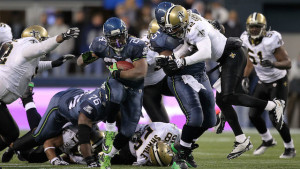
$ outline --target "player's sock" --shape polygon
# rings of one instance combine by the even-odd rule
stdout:
[[[292,138],[291,141],[289,143],[285,143],[284,141],[284,147],[287,148],[294,148],[294,144]]]
[[[106,122],[106,131],[111,131],[116,132],[116,122],[110,123]]]
[[[272,139],[272,136],[269,130],[267,128],[267,132],[266,132],[262,134],[260,134],[261,136],[263,141],[268,141]]]
[[[236,141],[240,143],[244,142],[246,139],[246,138],[245,134],[240,134],[242,135],[235,136]]]
[[[23,136],[18,139],[14,142],[12,148],[14,149],[12,150],[20,151],[29,149],[34,147],[38,145],[38,143],[37,143],[32,135],[32,131],[30,131]]]

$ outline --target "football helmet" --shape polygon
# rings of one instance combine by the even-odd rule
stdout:
[[[147,34],[148,32],[147,38],[150,39],[157,31],[160,27],[159,26],[156,19],[153,19],[150,23],[148,27],[148,29]]]
[[[155,9],[155,17],[159,26],[160,26],[160,29],[161,27],[164,32],[165,28],[164,30],[165,25],[165,17],[167,10],[173,6],[174,6],[174,4],[170,2],[161,2]]]
[[[102,145],[104,138],[104,132],[102,131],[97,130],[93,132],[93,136],[91,137],[91,141],[90,141],[92,146],[92,150],[94,153],[98,153],[102,151]]]
[[[188,24],[189,18],[187,10],[183,7],[179,5],[174,5],[176,6],[172,6],[167,12],[165,18],[165,27],[167,34],[179,38],[183,38]]]
[[[247,18],[246,25],[246,29],[248,33],[252,39],[257,39],[262,37],[266,35],[266,31],[267,23],[266,19],[264,15],[260,13],[254,12]]]
[[[168,166],[172,163],[173,159],[173,151],[171,149],[170,145],[167,144],[162,141],[157,141],[159,142],[155,142],[150,148],[149,152],[150,158],[150,162],[155,166]]]
[[[13,37],[12,38],[12,34],[10,26],[4,23],[1,23],[0,21],[0,44],[4,42],[6,42],[11,41]]]
[[[128,36],[128,31],[124,22],[120,19],[116,17],[111,17],[113,18],[110,18],[104,23],[103,30],[104,35],[107,41],[109,46],[115,50],[115,51],[120,52],[122,51],[127,42],[126,43]]]
[[[49,36],[47,30],[43,27],[39,25],[32,25],[34,26],[30,26],[25,29],[24,30],[21,35],[22,38],[27,37],[32,37],[36,38],[40,42],[45,40],[49,38]]]

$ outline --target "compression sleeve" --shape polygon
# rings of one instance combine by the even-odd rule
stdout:
[[[202,40],[196,43],[196,44],[198,51],[196,52],[190,56],[185,57],[186,65],[190,65],[206,60],[211,58],[211,42],[208,36]]]
[[[46,70],[52,69],[52,65],[51,62],[53,61],[40,61],[38,65],[38,73],[42,72]]]

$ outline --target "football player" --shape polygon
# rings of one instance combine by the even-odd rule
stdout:
[[[70,122],[75,125],[78,125],[78,137],[80,148],[81,153],[86,162],[89,167],[99,167],[98,161],[93,155],[91,150],[90,137],[93,124],[106,119],[108,114],[105,109],[106,109],[106,98],[107,96],[105,90],[107,84],[103,83],[101,88],[96,88],[95,90],[86,92],[81,89],[73,88],[68,89],[60,92],[54,95],[50,101],[49,105],[38,126],[34,131],[26,134],[20,139],[16,140],[12,146],[10,147],[12,151],[22,151],[34,146],[43,144],[47,139],[52,138],[60,134],[64,125],[68,122]]]
[[[18,138],[19,134],[19,130],[14,120],[11,116],[8,109],[7,109],[6,105],[11,103],[23,95],[27,87],[27,86],[35,72],[36,69],[40,63],[40,58],[44,56],[44,55],[57,47],[62,42],[71,38],[76,38],[79,34],[79,28],[70,28],[67,32],[48,39],[48,33],[43,27],[36,25],[28,27],[24,30],[22,34],[22,38],[14,41],[8,41],[1,44],[0,55],[0,111],[2,116],[0,126],[0,151],[7,147],[13,141]],[[7,27],[7,24],[1,24],[1,29]],[[7,37],[6,39],[10,39],[13,37]],[[7,130],[7,126],[9,126],[9,130]]]
[[[246,31],[240,36],[248,50],[248,56],[249,54],[247,65],[244,74],[243,87],[246,88],[248,80],[247,79],[253,68],[254,67],[259,80],[254,91],[253,96],[264,100],[280,99],[286,102],[288,93],[288,87],[287,70],[291,68],[291,62],[286,51],[283,46],[283,41],[280,33],[276,31],[266,30],[267,26],[267,22],[265,16],[260,13],[254,12],[247,18],[246,25]],[[269,147],[273,147],[277,144],[267,128],[264,120],[261,116],[264,111],[262,108],[251,108],[249,115],[251,121],[262,137],[262,144],[252,153],[255,155],[262,155]],[[280,155],[280,158],[291,158],[295,157],[296,153],[288,126],[283,122],[281,126],[276,125],[278,121],[283,121],[283,116],[279,119],[273,113],[269,113],[270,118],[274,126],[278,131],[283,139],[285,148],[284,153]]]
[[[160,28],[151,38],[150,42],[153,49],[160,54],[157,60],[157,64],[163,68],[168,77],[168,85],[186,117],[186,122],[183,127],[181,139],[179,144],[172,145],[172,149],[179,154],[175,156],[175,162],[173,167],[180,167],[176,165],[179,158],[183,160],[184,158],[181,168],[194,167],[198,167],[192,155],[192,150],[197,147],[193,144],[207,129],[213,127],[216,122],[214,105],[215,107],[214,95],[205,70],[205,62],[200,62],[174,71],[170,69],[170,65],[166,61],[162,55],[170,55],[172,50],[175,56],[182,56],[188,44],[182,39],[176,38],[166,34],[165,20],[166,21],[165,15],[169,9],[173,8],[175,6],[168,2],[162,2],[155,8],[155,16]],[[195,52],[191,47],[191,53]],[[191,10],[189,12],[194,14]]]
[[[129,140],[134,133],[136,127],[141,116],[144,81],[144,77],[146,76],[147,68],[146,53],[147,55],[147,47],[144,42],[139,39],[132,37],[128,37],[128,31],[125,24],[121,19],[115,17],[111,17],[104,23],[103,30],[104,36],[96,37],[90,45],[90,51],[83,53],[77,60],[78,65],[83,66],[88,64],[100,58],[102,58],[107,66],[110,70],[111,76],[107,79],[106,86],[108,96],[108,100],[106,103],[106,110],[110,113],[106,120],[107,124],[106,125],[105,139],[103,149],[105,155],[101,162],[101,168],[111,167],[110,160]],[[134,68],[127,70],[119,70],[116,63],[118,61],[127,61],[133,63]],[[116,136],[115,123],[116,116],[120,109],[121,111],[121,127],[120,131]]]
[[[254,107],[264,109],[270,111],[275,115],[276,119],[282,119],[284,105],[283,100],[274,99],[273,101],[269,101],[263,100],[243,94],[237,93],[236,90],[242,79],[244,69],[247,62],[246,51],[245,47],[242,47],[242,41],[237,38],[227,38],[212,26],[209,22],[199,15],[191,15],[181,6],[176,5],[170,8],[167,12],[165,19],[165,26],[168,34],[177,38],[183,39],[188,43],[197,47],[198,51],[193,54],[183,58],[179,56],[174,59],[169,59],[169,67],[174,70],[177,70],[183,67],[191,65],[207,59],[212,59],[220,63],[221,69],[220,87],[217,90],[216,102],[221,109],[230,125],[236,137],[236,141],[234,145],[234,149],[226,158],[231,159],[236,158],[246,151],[250,150],[253,146],[248,138],[243,133],[238,121],[236,113],[232,107],[232,105],[237,105],[249,107]],[[282,121],[278,121],[279,126]],[[182,159],[180,163],[178,164],[182,164]]]
[[[145,78],[144,85],[143,106],[145,109],[152,122],[163,122],[167,123],[169,122],[169,118],[162,101],[162,95],[169,96],[173,96],[173,95],[170,90],[167,83],[167,77],[162,68],[157,70],[156,66],[155,57],[159,55],[158,53],[152,50],[151,49],[150,43],[150,39],[156,32],[159,28],[159,26],[155,18],[150,23],[149,25],[148,32],[147,36],[143,37],[142,39],[147,45],[149,49],[148,48],[147,59],[148,67],[147,74]]]
[[[135,133],[127,145],[120,150],[119,154],[114,156],[112,159],[112,164],[116,164],[123,165],[121,164],[140,166],[151,165],[166,166],[170,165],[172,160],[173,156],[170,144],[174,143],[179,142],[181,133],[181,129],[178,129],[176,125],[169,123],[157,122],[153,122],[147,125],[143,124],[138,124]],[[153,152],[153,145],[158,142],[162,142],[166,145],[155,145],[170,150],[169,152]],[[165,157],[159,156],[153,154],[157,153],[160,155],[165,155]],[[172,159],[168,161],[167,159]]]

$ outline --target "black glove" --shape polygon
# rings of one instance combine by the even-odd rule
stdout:
[[[167,56],[162,55],[158,55],[160,56],[155,57],[156,62],[156,66],[160,68],[161,68],[168,65],[168,60]]]
[[[247,95],[249,92],[249,78],[248,77],[244,77],[242,81],[242,88]]]
[[[268,67],[273,68],[274,67],[274,63],[269,60],[262,60],[264,61],[260,61],[262,62],[260,63],[262,67]]]
[[[96,160],[93,156],[89,156],[84,159],[86,161],[87,165],[89,168],[100,167],[100,165],[98,161],[99,160]]]
[[[70,60],[74,58],[75,58],[75,56],[71,54],[67,54],[62,56],[56,60],[51,62],[52,68],[55,67],[61,66],[62,64],[68,60]]]
[[[76,27],[72,28],[69,28],[66,33],[62,33],[62,36],[63,40],[67,40],[71,38],[77,38],[79,35],[80,30]]]

